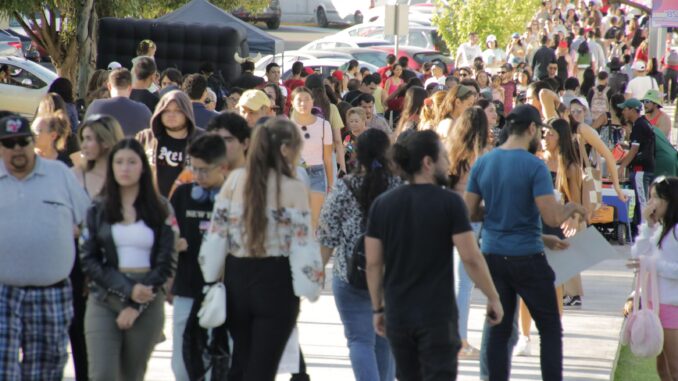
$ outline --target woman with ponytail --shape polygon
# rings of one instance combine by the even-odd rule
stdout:
[[[336,247],[334,265],[333,292],[348,343],[351,362],[356,381],[368,380],[390,381],[394,380],[394,362],[388,342],[384,337],[376,335],[372,325],[372,308],[368,291],[349,283],[347,264],[354,252],[355,247],[365,232],[367,213],[372,203],[379,195],[401,184],[401,180],[393,174],[387,154],[390,144],[390,140],[386,133],[377,129],[369,129],[358,136],[356,149],[359,166],[354,173],[339,180],[327,199],[321,211],[318,232],[324,258],[328,258]]]
[[[233,339],[233,360],[228,379],[236,381],[245,380],[274,381],[284,348],[297,321],[300,299],[294,292],[289,258],[293,249],[306,249],[313,241],[308,190],[305,185],[294,176],[303,143],[300,133],[293,122],[275,117],[255,129],[250,144],[245,168],[232,171],[217,197],[208,234],[216,234],[226,238],[224,277],[227,293],[227,305],[228,327]],[[202,267],[205,282],[219,281],[214,269]]]

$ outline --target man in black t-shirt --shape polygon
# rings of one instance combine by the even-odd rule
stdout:
[[[136,58],[132,71],[134,78],[130,99],[137,101],[146,105],[152,114],[155,110],[156,105],[159,101],[158,95],[151,93],[148,89],[153,83],[157,70],[155,62],[152,58],[143,56]]]
[[[203,235],[209,225],[215,197],[225,180],[227,171],[226,148],[223,138],[215,134],[206,134],[195,139],[189,146],[187,150],[191,163],[190,169],[195,180],[193,183],[180,185],[173,194],[170,201],[174,210],[181,237],[178,243],[179,252],[176,272],[168,299],[174,305],[173,332],[174,341],[173,345],[172,368],[176,379],[181,381],[189,379],[183,359],[182,351],[184,330],[195,299],[201,297],[204,281],[198,261],[198,257]]]
[[[630,137],[631,147],[627,154],[619,161],[619,169],[620,177],[625,168],[629,167],[630,171],[630,179],[635,192],[636,200],[632,227],[635,231],[642,221],[641,220],[642,212],[649,198],[649,186],[654,177],[655,163],[654,159],[655,153],[655,137],[651,124],[641,113],[643,106],[641,102],[633,97],[618,105],[622,111],[624,119],[632,123],[632,129]]]
[[[387,335],[396,361],[398,379],[404,381],[426,379],[455,380],[457,372],[457,353],[460,348],[457,323],[457,311],[454,290],[452,251],[456,244],[469,276],[488,298],[487,313],[492,325],[501,322],[503,311],[484,259],[481,255],[471,228],[464,203],[459,195],[442,187],[446,180],[449,164],[445,150],[435,132],[428,130],[414,133],[395,146],[395,159],[410,178],[410,183],[387,192],[375,200],[370,210],[365,244],[367,263],[366,272],[373,309],[375,330],[380,335]]]

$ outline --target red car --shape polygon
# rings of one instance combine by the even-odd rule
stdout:
[[[454,68],[454,61],[449,57],[437,51],[429,50],[416,47],[404,46],[399,46],[398,51],[398,58],[405,56],[409,58],[408,67],[418,73],[424,63],[434,61],[441,61],[447,66],[448,72],[452,72]],[[371,47],[371,49],[380,50],[388,53],[389,54],[394,54],[395,46],[388,45],[386,46],[377,46]]]

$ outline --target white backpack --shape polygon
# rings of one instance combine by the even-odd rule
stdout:
[[[595,121],[599,116],[609,112],[609,105],[607,97],[607,94],[610,88],[606,86],[602,91],[598,89],[598,85],[593,88],[594,93],[591,101],[590,108],[593,120]]]

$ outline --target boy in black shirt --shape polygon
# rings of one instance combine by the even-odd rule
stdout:
[[[187,152],[190,158],[190,169],[193,173],[194,182],[181,185],[174,192],[170,201],[174,209],[181,236],[178,245],[179,254],[176,273],[171,291],[173,295],[174,314],[173,325],[173,345],[172,368],[177,381],[189,380],[182,354],[183,335],[194,300],[200,296],[205,283],[198,262],[198,256],[203,235],[209,225],[215,197],[218,193],[225,179],[227,171],[226,148],[223,138],[215,134],[205,134],[194,139],[189,145]]]
[[[395,146],[395,158],[402,170],[410,176],[410,183],[387,192],[375,200],[370,210],[365,244],[367,263],[367,277],[374,313],[375,331],[382,336],[387,334],[396,362],[398,379],[404,381],[424,379],[436,379],[454,380],[457,374],[457,353],[460,348],[454,287],[452,256],[453,245],[456,245],[469,275],[488,298],[487,315],[492,324],[500,323],[503,315],[501,304],[484,259],[480,252],[471,229],[464,202],[457,194],[441,187],[446,181],[449,165],[446,152],[435,132],[428,130],[414,133]]]
[[[643,107],[642,103],[633,97],[618,105],[622,110],[624,119],[632,123],[632,129],[630,137],[631,147],[627,154],[623,157],[619,163],[619,173],[622,174],[624,168],[629,167],[630,171],[630,179],[635,192],[636,200],[632,226],[635,231],[641,222],[642,212],[649,198],[648,188],[654,177],[655,161],[654,163],[655,149],[655,137],[652,127],[649,122],[644,116],[640,114]]]

